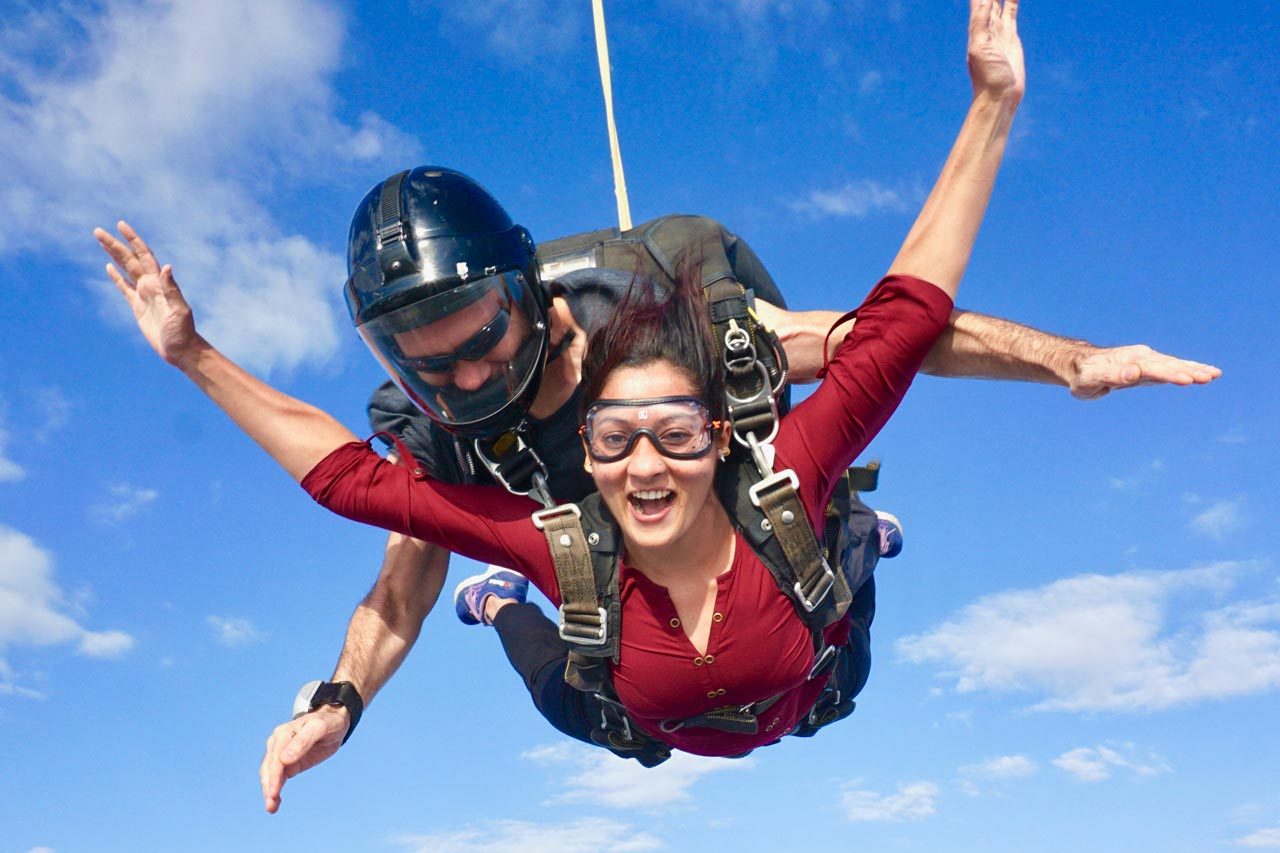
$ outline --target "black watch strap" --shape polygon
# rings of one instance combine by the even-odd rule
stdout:
[[[354,732],[363,712],[364,704],[362,698],[353,684],[349,682],[326,682],[319,683],[310,699],[309,710],[313,711],[324,705],[345,707],[349,713],[350,721],[348,729],[342,743],[346,743]]]

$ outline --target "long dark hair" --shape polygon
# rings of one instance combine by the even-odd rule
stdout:
[[[641,367],[660,361],[668,362],[686,375],[697,390],[697,395],[709,408],[713,418],[723,419],[725,415],[724,378],[723,368],[712,340],[709,313],[701,285],[701,258],[685,257],[677,263],[674,288],[664,297],[660,295],[661,287],[637,271],[626,297],[607,322],[590,336],[583,360],[583,393],[581,398],[580,419],[598,398],[611,372],[622,367]]]

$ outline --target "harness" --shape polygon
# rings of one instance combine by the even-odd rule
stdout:
[[[851,469],[838,482],[826,511],[820,545],[797,493],[798,478],[791,468],[776,472],[773,440],[788,402],[786,356],[775,334],[760,323],[750,307],[753,294],[784,304],[771,278],[748,249],[738,263],[737,240],[708,218],[671,215],[623,232],[610,228],[553,241],[539,248],[545,278],[588,267],[636,268],[668,288],[675,284],[675,258],[681,251],[702,251],[702,282],[718,354],[725,366],[727,407],[734,448],[717,477],[717,493],[736,529],[742,534],[809,629],[814,645],[814,663],[808,679],[821,678],[837,666],[840,649],[824,644],[823,629],[844,617],[853,597],[844,572],[832,569],[844,546],[852,492],[876,489],[879,464]],[[619,660],[621,625],[619,574],[621,539],[617,525],[597,493],[577,503],[555,504],[547,485],[547,468],[517,429],[492,439],[474,442],[475,455],[506,490],[538,499],[545,507],[531,515],[533,524],[544,534],[554,562],[561,595],[558,632],[570,647],[564,679],[569,686],[594,695],[602,716],[591,737],[599,744],[653,767],[670,756],[670,745],[635,728],[613,687],[610,666]],[[661,729],[668,733],[692,726],[746,734],[758,732],[758,717],[781,698],[781,693],[746,705],[720,707],[688,719],[662,721]],[[825,690],[797,732],[806,735],[852,712],[853,701],[831,688]],[[737,277],[744,271],[755,275],[750,292]]]

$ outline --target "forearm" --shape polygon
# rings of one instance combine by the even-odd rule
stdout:
[[[423,623],[438,598],[447,573],[449,553],[446,549],[393,533],[388,540],[384,562],[378,580],[353,614],[332,680],[352,682],[367,705],[396,672],[416,642]]]
[[[889,269],[888,274],[909,275],[932,283],[954,299],[989,201],[1005,148],[1017,102],[1010,98],[995,98],[979,93],[972,102],[957,139],[925,204]]]
[[[927,358],[922,372],[945,377],[965,377],[1036,382],[1069,386],[1079,372],[1080,364],[1098,351],[1098,347],[1083,340],[1065,338],[1000,318],[956,309],[950,322]]]
[[[283,393],[248,373],[201,338],[175,365],[296,480],[300,481],[321,460],[336,448],[355,440],[356,436],[325,412]]]

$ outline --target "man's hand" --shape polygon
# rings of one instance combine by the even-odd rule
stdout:
[[[260,776],[265,808],[268,813],[275,813],[280,806],[282,788],[288,779],[324,761],[338,751],[348,730],[350,719],[346,707],[325,705],[298,718],[277,726],[267,742],[265,755],[260,768]]]
[[[1072,395],[1081,399],[1098,399],[1113,390],[1145,385],[1168,384],[1183,386],[1209,383],[1221,375],[1221,370],[1214,366],[1170,356],[1156,351],[1145,345],[1131,345],[1119,347],[1099,349],[1079,362],[1076,373],[1068,385]]]

